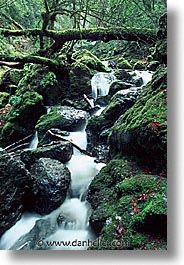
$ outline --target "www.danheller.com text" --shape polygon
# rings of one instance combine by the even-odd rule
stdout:
[[[65,241],[51,241],[40,239],[35,244],[39,247],[45,246],[50,247],[115,247],[119,246],[120,247],[124,247],[126,243],[126,247],[128,247],[128,243],[116,240],[112,241],[107,241],[99,239],[95,240],[80,240],[76,239],[72,241],[71,240]]]

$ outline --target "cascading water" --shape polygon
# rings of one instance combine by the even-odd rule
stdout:
[[[38,145],[38,133],[36,130],[33,138],[28,148],[29,149],[36,149]]]
[[[71,185],[68,197],[60,207],[49,214],[44,216],[42,216],[32,213],[24,213],[21,219],[0,238],[0,249],[24,249],[33,238],[31,232],[36,225],[35,222],[40,220],[45,221],[49,219],[52,225],[56,228],[43,238],[36,238],[36,241],[40,244],[36,246],[42,249],[65,250],[76,250],[87,249],[88,245],[86,244],[79,245],[77,242],[86,242],[95,238],[91,230],[88,222],[91,211],[90,205],[85,199],[85,194],[90,183],[95,176],[105,164],[101,163],[94,163],[95,158],[82,154],[75,148],[74,149],[73,155],[70,161],[65,164],[71,172]],[[94,100],[98,97],[107,95],[109,90],[110,84],[116,79],[112,72],[111,74],[104,73],[97,73],[92,79],[92,93]],[[80,131],[70,133],[68,138],[78,145],[82,149],[86,150],[87,142],[85,128]],[[136,75],[142,77],[144,86],[150,79],[151,81],[152,73],[145,71],[137,71],[137,70],[131,73],[136,73]],[[37,131],[29,147],[33,149],[37,147],[38,142]],[[33,248],[26,248],[29,249],[40,249],[35,247],[36,242],[33,242]],[[46,111],[50,112],[50,107],[48,107]],[[102,111],[102,107],[99,111],[99,115]],[[59,242],[59,244],[54,244],[54,242]],[[45,243],[49,241],[49,245]]]
[[[94,75],[91,80],[92,94],[93,99],[97,99],[100,96],[104,96],[108,94],[110,85],[116,78],[113,73],[105,73],[101,72]]]
[[[75,250],[80,249],[87,249],[87,244],[80,246],[74,244],[76,239],[79,241],[87,242],[87,240],[92,240],[94,236],[90,229],[88,222],[91,211],[90,205],[85,199],[85,193],[91,181],[94,177],[105,164],[101,163],[98,164],[94,162],[95,158],[82,154],[75,148],[71,160],[66,165],[69,169],[71,173],[71,186],[69,195],[60,207],[49,214],[42,217],[39,215],[28,213],[23,214],[22,218],[10,229],[3,235],[0,241],[0,249],[22,249],[27,245],[26,238],[30,238],[25,236],[25,241],[23,236],[30,231],[34,226],[36,220],[45,220],[50,218],[52,223],[57,227],[56,231],[47,237],[43,242],[50,242],[49,245],[45,245],[45,249],[52,249],[56,250],[67,249],[71,249]],[[87,143],[85,128],[78,132],[72,132],[68,138],[83,149],[86,149]],[[64,242],[64,244],[58,245],[51,244],[55,241],[60,242]],[[62,219],[61,224],[58,224],[58,218]],[[39,239],[39,242],[42,242],[42,247],[44,247],[42,239]]]

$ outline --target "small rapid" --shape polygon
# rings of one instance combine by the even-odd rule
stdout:
[[[104,163],[96,163],[95,158],[81,153],[81,152],[73,146],[73,154],[71,159],[65,164],[71,173],[71,182],[67,197],[61,206],[49,214],[43,216],[33,213],[24,213],[19,221],[7,231],[3,235],[0,240],[0,249],[38,249],[61,250],[81,250],[89,248],[87,244],[80,245],[76,242],[86,242],[95,239],[95,236],[92,231],[89,224],[89,218],[92,212],[90,204],[86,200],[86,194],[89,186],[92,180],[105,165]],[[96,100],[98,97],[108,95],[110,85],[116,78],[113,72],[109,73],[99,73],[93,76],[91,83],[93,100]],[[87,143],[87,138],[85,129],[86,125],[79,131],[71,132],[69,136],[64,137],[74,143],[82,149],[86,151]],[[131,73],[143,79],[143,85],[150,81],[153,75],[148,71],[140,71],[136,70]],[[38,145],[38,135],[36,131],[29,147],[31,149],[36,149]],[[48,224],[46,232],[42,231],[43,227],[47,221]],[[104,106],[99,109],[95,115],[99,115],[105,107]],[[47,114],[52,109],[47,106]],[[39,245],[35,243],[39,241]]]

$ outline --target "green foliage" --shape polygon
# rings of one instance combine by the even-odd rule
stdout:
[[[9,100],[9,104],[13,106],[14,107],[18,106],[20,104],[22,97],[22,95],[16,96],[17,95],[12,95],[14,96],[11,96]]]
[[[10,94],[9,96],[9,93],[4,92],[0,92],[0,108],[4,108],[8,102],[9,98]]]
[[[55,86],[53,85],[57,84],[58,80],[57,82],[56,75],[52,72],[48,72],[42,79],[40,83],[41,87],[42,85],[44,89],[45,88],[49,86]]]

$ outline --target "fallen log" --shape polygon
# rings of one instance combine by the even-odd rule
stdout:
[[[83,94],[83,96],[85,100],[88,104],[91,109],[94,107],[92,103],[89,98],[88,98],[86,94]]]
[[[19,147],[25,144],[29,144],[28,143],[23,143],[23,142],[29,139],[31,140],[32,136],[33,135],[29,135],[24,138],[16,142],[15,142],[12,144],[4,148],[4,150],[6,150],[8,152],[13,152],[11,151],[17,149],[17,147]],[[22,142],[23,144],[21,144]]]
[[[69,139],[54,133],[49,130],[48,129],[48,133],[53,136],[58,138],[64,141],[67,141],[71,143],[73,147],[74,147],[82,153],[91,157],[93,157],[91,153],[84,149],[83,149],[76,144],[71,140]]]

